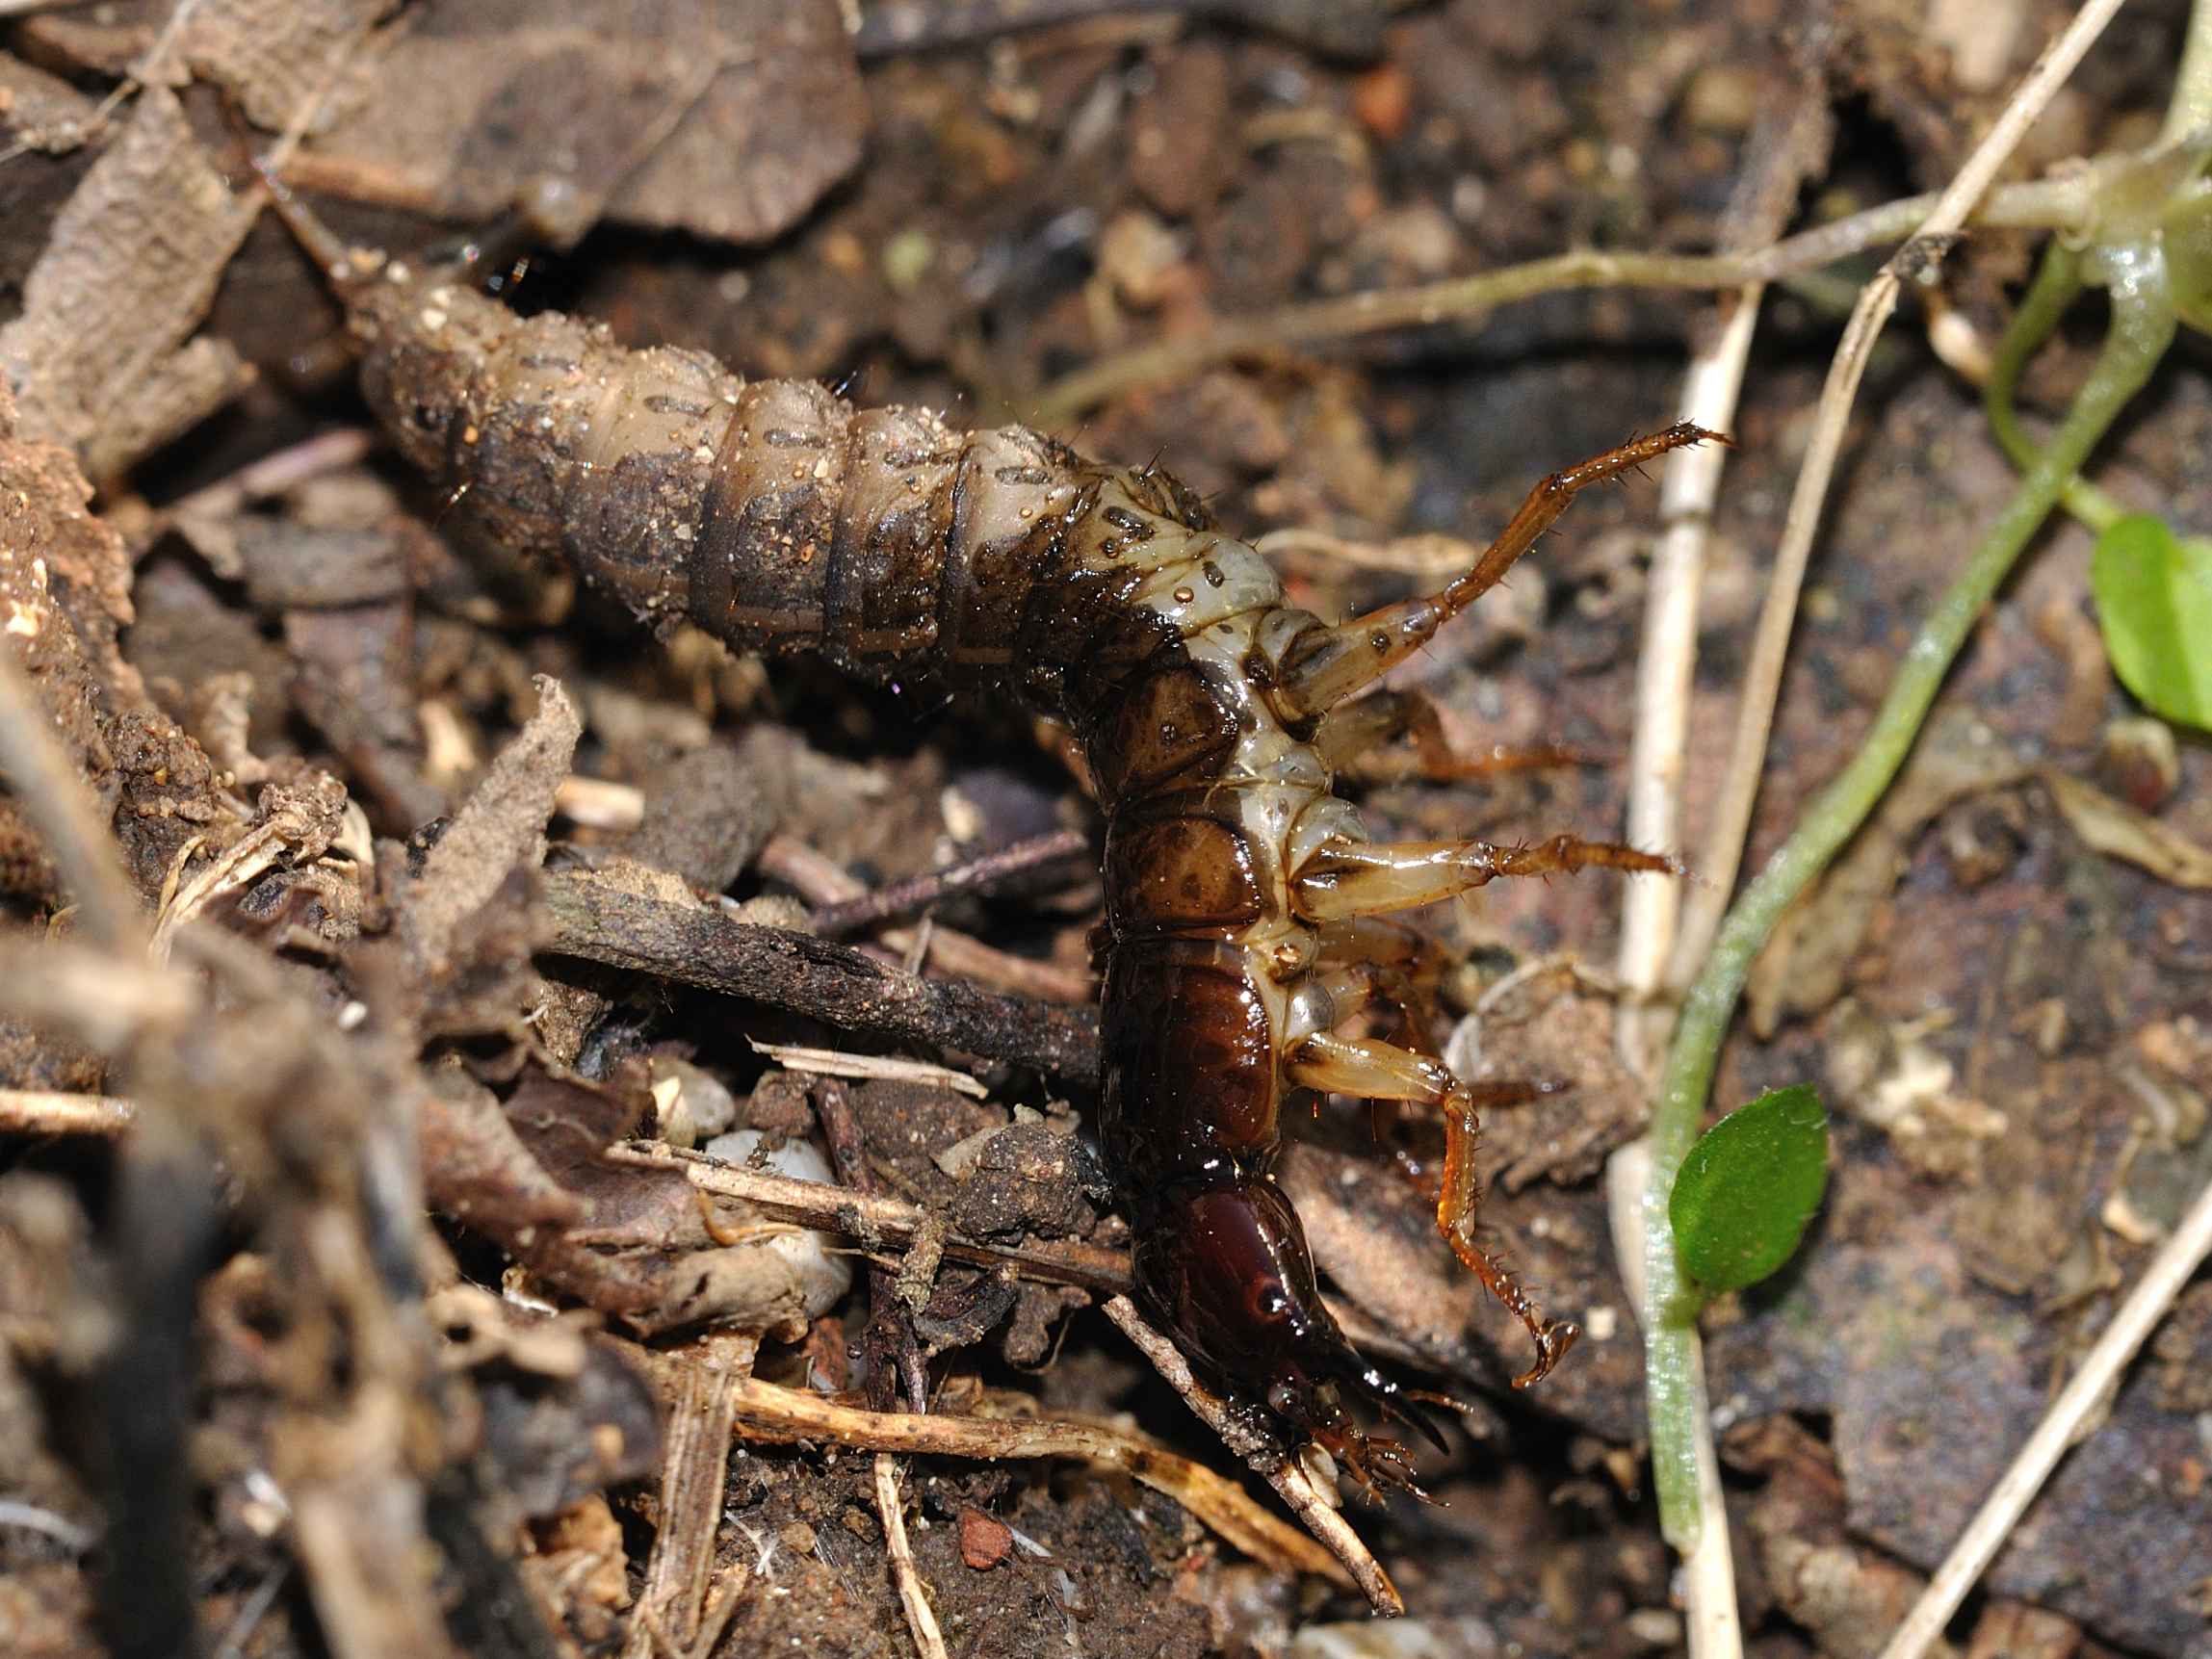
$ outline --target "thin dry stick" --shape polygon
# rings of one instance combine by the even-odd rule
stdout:
[[[1208,1426],[1262,1476],[1310,1531],[1341,1563],[1376,1613],[1388,1617],[1403,1616],[1405,1603],[1387,1573],[1342,1516],[1319,1492],[1295,1458],[1285,1457],[1229,1410],[1227,1404],[1197,1381],[1184,1359],[1168,1338],[1150,1326],[1128,1295],[1117,1295],[1106,1303],[1106,1313]]]
[[[1260,1505],[1238,1483],[1176,1454],[1149,1436],[1103,1423],[1026,1417],[989,1418],[944,1413],[878,1413],[836,1403],[813,1392],[744,1378],[736,1389],[736,1418],[748,1438],[787,1443],[831,1443],[842,1447],[908,1456],[944,1456],[989,1461],[1062,1458],[1088,1460],[1121,1470],[1142,1484],[1172,1498],[1235,1547],[1266,1566],[1314,1573],[1341,1584],[1350,1583],[1335,1557],[1306,1535]]]
[[[1411,288],[1367,292],[1285,307],[1274,312],[1221,321],[1198,335],[1161,341],[1102,359],[1047,386],[1027,405],[1031,423],[1050,426],[1134,385],[1185,377],[1219,362],[1297,346],[1444,322],[1470,323],[1509,303],[1562,290],[1608,286],[1726,290],[1809,272],[1864,249],[1911,234],[1939,201],[1919,195],[1882,205],[1750,253],[1693,255],[1579,250]],[[2091,189],[2079,178],[2016,184],[1994,194],[1975,219],[1986,225],[2075,229],[2086,224],[2091,208]]]
[[[378,441],[376,433],[365,428],[341,428],[322,432],[259,457],[226,477],[180,498],[153,516],[154,533],[194,517],[212,520],[233,517],[248,504],[285,493],[302,482],[365,460]],[[152,533],[141,538],[150,546]]]
[[[1727,450],[1717,443],[1676,451],[1663,465],[1660,501],[1662,530],[1653,554],[1636,686],[1636,714],[1627,779],[1626,840],[1635,846],[1671,850],[1680,842],[1680,794],[1696,652],[1698,610],[1707,535]],[[1665,984],[1667,961],[1681,899],[1677,877],[1650,873],[1629,875],[1625,883],[1622,934],[1617,972],[1624,991],[1617,1034],[1622,1059],[1635,1076],[1649,1077],[1655,1070],[1665,1012],[1651,1005]],[[1757,319],[1762,284],[1738,291],[1732,311],[1687,373],[1678,419],[1719,431],[1731,428]]]
[[[1096,999],[1097,984],[1089,972],[1048,961],[1010,955],[957,930],[937,927],[926,940],[928,961],[945,971],[982,983],[1058,1002],[1087,1006]],[[839,905],[866,898],[871,891],[825,856],[786,835],[771,836],[761,851],[758,868],[763,874],[790,883],[816,907]],[[916,946],[918,935],[913,928],[888,928],[878,937],[885,949],[903,953]]]
[[[1636,845],[1672,849],[1680,843],[1680,801],[1696,654],[1697,617],[1706,544],[1726,452],[1714,445],[1669,455],[1661,488],[1662,533],[1653,557],[1637,687],[1637,712],[1628,788],[1627,839]],[[1626,888],[1619,971],[1625,990],[1615,1034],[1622,1059],[1636,1076],[1655,1079],[1671,1016],[1659,1002],[1681,899],[1675,879],[1631,876]],[[1810,97],[1792,115],[1739,191],[1730,216],[1743,240],[1772,238],[1829,135],[1826,104]],[[1689,366],[1679,418],[1721,431],[1732,426],[1764,287],[1753,282],[1734,295],[1734,309]],[[1730,1530],[1705,1527],[1684,1552],[1683,1584],[1690,1650],[1705,1659],[1731,1659],[1742,1650]],[[1636,1284],[1631,1305],[1643,1307],[1641,1194],[1651,1176],[1649,1144],[1637,1142],[1608,1162],[1617,1258]],[[1708,1432],[1698,1438],[1700,1507],[1721,1503],[1717,1459]],[[1696,1387],[1703,1389],[1703,1355],[1693,1348],[1688,1362]]]
[[[1813,433],[1791,500],[1745,679],[1735,741],[1699,869],[1705,883],[1686,897],[1669,976],[1676,987],[1687,986],[1709,950],[1734,885],[1768,742],[1779,686],[1809,557],[1839,454],[1844,428],[1874,345],[1895,306],[1904,277],[1927,280],[2005,162],[2125,0],[2088,0],[2062,35],[2046,49],[1919,228],[1863,290],[1837,347],[1816,411]]]
[[[868,892],[853,899],[820,906],[811,917],[816,933],[836,938],[896,916],[912,914],[950,894],[988,888],[1027,869],[1086,852],[1090,838],[1080,830],[1061,830],[1023,840],[972,860]]]
[[[1627,785],[1626,839],[1633,844],[1675,852],[1681,844],[1680,806],[1697,646],[1698,609],[1708,535],[1727,451],[1717,445],[1675,451],[1664,462],[1660,503],[1662,528],[1652,564],[1637,684],[1636,716]],[[1771,242],[1792,212],[1804,180],[1827,156],[1833,126],[1819,76],[1808,74],[1788,107],[1761,123],[1746,151],[1746,170],[1731,194],[1727,220],[1729,245],[1737,247]],[[1682,896],[1675,878],[1632,874],[1625,884],[1619,976],[1625,991],[1617,1020],[1617,1046],[1624,1062],[1637,1076],[1654,1076],[1671,1015],[1658,1005]],[[1731,429],[1765,284],[1753,281],[1724,301],[1721,325],[1711,328],[1686,372],[1679,417],[1688,423],[1722,431]]]
[[[129,1101],[110,1096],[0,1088],[0,1133],[21,1135],[120,1135],[129,1128],[135,1112]]]
[[[897,1460],[889,1452],[879,1452],[874,1459],[874,1485],[876,1504],[899,1597],[911,1633],[924,1659],[948,1659],[944,1639],[921,1579],[903,1523]]]
[[[2212,1253],[2212,1184],[2205,1186],[2146,1271],[2005,1473],[1882,1652],[1881,1659],[1918,1659],[1934,1643],[2069,1448],[2083,1435],[2088,1419],[2101,1408],[2122,1372],[2181,1290]]]

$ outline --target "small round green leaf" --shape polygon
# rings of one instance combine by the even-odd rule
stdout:
[[[2093,557],[2092,583],[2107,650],[2119,678],[2147,708],[2167,718],[2200,728],[2212,728],[2212,539],[2180,536],[2154,515],[2135,514],[2118,520],[2100,536]]]
[[[1795,1251],[1824,1193],[1828,1176],[1828,1117],[1813,1088],[1801,1084],[1770,1092],[1722,1119],[1694,1145],[1678,1175],[1670,1198],[1670,1215],[1684,1274],[1708,1293],[1734,1290],[1757,1283],[1779,1269]]]

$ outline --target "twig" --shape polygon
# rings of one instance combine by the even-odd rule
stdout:
[[[916,929],[893,928],[879,935],[884,948],[903,955],[925,946],[925,955],[944,971],[1005,990],[1062,1003],[1088,1005],[1096,998],[1097,986],[1089,973],[1055,963],[1019,956],[1000,950],[955,929],[934,928],[925,935]],[[758,859],[760,873],[790,883],[813,905],[827,907],[866,897],[869,890],[827,857],[785,835],[771,836]]]
[[[1106,1303],[1106,1313],[1192,1409],[1236,1454],[1262,1474],[1274,1491],[1337,1560],[1380,1616],[1398,1617],[1405,1613],[1403,1600],[1387,1573],[1340,1513],[1320,1494],[1296,1459],[1288,1456],[1196,1379],[1186,1361],[1169,1339],[1149,1325],[1128,1295],[1116,1295]]]
[[[1836,349],[1816,410],[1813,430],[1795,486],[1746,671],[1736,738],[1699,868],[1705,884],[1686,898],[1673,959],[1673,982],[1685,983],[1709,949],[1737,873],[1771,728],[1773,713],[1806,568],[1856,395],[1880,332],[1894,310],[1904,278],[1928,279],[2004,163],[2125,0],[2090,0],[2042,56],[1914,234],[1863,290]]]
[[[1680,1548],[1694,1542],[1698,1529],[1694,1448],[1705,1399],[1690,1383],[1696,1326],[1678,1309],[1680,1287],[1666,1198],[1702,1121],[1721,1042],[1755,958],[1783,912],[1866,818],[1905,759],[1946,673],[1994,591],[2119,412],[2141,388],[2172,341],[2175,324],[2171,298],[2159,284],[2147,281],[2140,288],[2114,292],[2114,323],[2096,366],[2055,435],[1922,625],[1905,657],[1858,755],[1809,806],[1789,838],[1731,910],[1703,971],[1685,999],[1651,1125],[1652,1184],[1645,1209],[1647,1291],[1642,1305],[1655,1479],[1666,1534]],[[2106,17],[2120,0],[2099,0],[2094,11]],[[2065,39],[2075,39],[2086,11]]]
[[[98,1543],[98,1533],[50,1510],[22,1499],[0,1497],[0,1528],[17,1528],[37,1533],[80,1555],[90,1552]]]
[[[1445,322],[1470,323],[1503,305],[1557,291],[1606,286],[1724,290],[1788,277],[1914,232],[1939,201],[1924,194],[1892,202],[1747,254],[1688,255],[1576,250],[1501,269],[1411,288],[1363,293],[1221,322],[1200,336],[1164,341],[1107,357],[1048,385],[1029,402],[1029,419],[1042,426],[1063,421],[1133,385],[1184,378],[1227,360],[1295,346]],[[2081,181],[2063,179],[2015,185],[1993,194],[1975,220],[1984,225],[2078,230],[2086,223],[2090,195]]]
[[[549,874],[543,894],[554,935],[546,948],[811,1015],[842,1028],[858,1028],[1028,1065],[1055,1076],[1094,1076],[1099,1063],[1096,1021],[1089,1012],[989,993],[960,981],[926,979],[884,966],[856,948],[791,931],[741,923],[711,908],[642,897],[607,885],[586,871]]]
[[[932,1063],[888,1055],[862,1054],[814,1047],[765,1042],[747,1037],[748,1047],[788,1070],[816,1076],[866,1079],[891,1079],[942,1088],[978,1100],[988,1098],[989,1088],[971,1074]]]
[[[129,1101],[112,1096],[0,1088],[0,1133],[27,1135],[120,1135],[130,1127],[135,1110]]]
[[[271,1569],[243,1602],[214,1652],[213,1659],[241,1659],[248,1643],[291,1576],[292,1566],[288,1561]]]
[[[1697,649],[1698,603],[1710,527],[1726,452],[1718,445],[1670,454],[1661,486],[1662,531],[1652,560],[1638,679],[1626,817],[1627,840],[1636,846],[1672,849],[1680,844],[1680,803]],[[1615,1035],[1622,1060],[1639,1079],[1654,1076],[1671,1011],[1658,1004],[1682,896],[1674,878],[1631,877],[1625,889],[1619,973],[1626,994],[1620,1002]],[[1782,225],[1829,132],[1825,99],[1802,96],[1761,165],[1744,181],[1730,215],[1743,238],[1770,239]],[[1733,296],[1733,309],[1688,367],[1679,418],[1717,430],[1732,427],[1764,287],[1753,282]],[[1735,1659],[1742,1646],[1730,1535],[1726,1525],[1704,1528],[1684,1555],[1683,1595],[1690,1652],[1702,1659]],[[1630,1305],[1642,1308],[1642,1191],[1648,1183],[1648,1149],[1637,1141],[1607,1162],[1616,1257],[1631,1284]],[[1701,1511],[1717,1510],[1722,1500],[1708,1414],[1695,1417]],[[1691,1387],[1704,1388],[1702,1353],[1690,1346]]]
[[[39,833],[77,907],[80,928],[91,940],[122,955],[136,955],[143,949],[147,929],[143,908],[118,861],[111,833],[98,816],[76,768],[54,736],[53,722],[22,668],[13,644],[0,645],[0,774]]]
[[[777,1387],[755,1377],[737,1382],[735,1421],[752,1439],[788,1443],[821,1443],[905,1456],[945,1456],[989,1461],[1068,1458],[1094,1461],[1122,1470],[1141,1484],[1171,1497],[1234,1546],[1257,1561],[1348,1582],[1335,1558],[1307,1536],[1262,1507],[1236,1483],[1170,1450],[1151,1437],[1100,1423],[1028,1417],[989,1418],[944,1413],[875,1413],[837,1403],[810,1391]]]
[[[950,894],[987,889],[1014,874],[1084,852],[1088,847],[1088,836],[1078,830],[1062,830],[1018,842],[999,850],[933,872],[879,888],[857,898],[818,908],[811,919],[816,932],[824,937],[840,937],[875,922],[924,909]]]
[[[1680,844],[1680,795],[1697,646],[1698,609],[1708,530],[1727,451],[1719,444],[1677,451],[1665,463],[1661,486],[1661,531],[1653,553],[1636,686],[1636,714],[1628,766],[1626,839],[1638,847],[1671,850]],[[1618,972],[1625,995],[1619,1006],[1618,1036],[1623,1062],[1640,1078],[1652,1075],[1666,1013],[1652,1004],[1666,984],[1666,966],[1681,903],[1681,884],[1674,875],[1631,874],[1625,881]],[[1679,418],[1719,431],[1731,428],[1764,288],[1757,284],[1744,287],[1710,346],[1689,365]]]
[[[282,494],[307,481],[367,458],[376,447],[376,434],[365,427],[338,427],[330,431],[321,431],[285,449],[276,449],[216,481],[176,499],[155,515],[155,531],[193,518],[233,518],[245,505]]]
[[[2066,1452],[2083,1434],[2088,1419],[2102,1406],[2125,1368],[2186,1284],[2212,1253],[2212,1184],[2208,1184],[2154,1257],[2071,1378],[2029,1438],[1882,1652],[1881,1659],[1918,1659],[1938,1637]]]
[[[894,1577],[909,1629],[924,1659],[948,1659],[944,1639],[916,1565],[903,1521],[898,1486],[898,1465],[889,1452],[878,1452],[873,1466],[875,1500]]]
[[[1636,687],[1636,715],[1627,780],[1626,840],[1633,845],[1672,851],[1681,845],[1680,805],[1689,712],[1696,661],[1698,610],[1706,546],[1727,450],[1717,444],[1677,450],[1664,462],[1660,498],[1661,531],[1652,560]],[[1653,1076],[1670,1013],[1657,1005],[1682,897],[1677,878],[1645,874],[1626,880],[1618,973],[1624,992],[1617,1018],[1617,1046],[1624,1063],[1640,1079]],[[1802,183],[1827,146],[1830,126],[1826,101],[1807,87],[1786,117],[1763,125],[1750,151],[1758,158],[1740,182],[1729,211],[1731,241],[1738,245],[1771,240],[1790,213]],[[1765,285],[1754,282],[1737,291],[1687,370],[1678,418],[1723,432],[1731,428]]]

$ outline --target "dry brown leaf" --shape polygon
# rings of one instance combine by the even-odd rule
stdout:
[[[248,118],[265,129],[279,130],[309,114],[345,58],[398,0],[195,0],[175,49],[194,72],[227,89]]]
[[[143,90],[128,123],[58,217],[49,244],[25,281],[23,313],[0,331],[0,368],[14,386],[22,433],[73,448],[92,478],[111,476],[214,409],[243,386],[248,372],[227,344],[186,341],[204,315],[225,268],[255,219],[258,204],[236,197],[193,138],[176,96],[162,87]]]
[[[762,241],[791,226],[858,160],[868,108],[836,0],[636,0],[622,7],[574,0],[427,6],[389,45],[371,86],[337,126],[287,170],[302,186],[461,221],[492,220],[527,197],[562,217],[564,228],[580,233],[601,206],[619,221],[738,242]]]

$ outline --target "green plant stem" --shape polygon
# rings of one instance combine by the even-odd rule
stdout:
[[[1984,398],[1985,410],[1998,441],[2017,468],[2025,473],[2034,463],[2038,449],[2020,427],[2015,401],[2018,380],[2027,363],[2053,331],[2084,286],[2081,252],[2055,239],[2046,249],[2034,279],[1998,346]],[[2110,497],[2079,477],[2069,481],[2061,498],[2068,510],[2094,533],[2101,535],[2125,510]]]
[[[1647,1385],[1655,1481],[1665,1537],[1679,1550],[1693,1547],[1700,1528],[1695,1465],[1694,1311],[1686,1308],[1667,1205],[1673,1182],[1700,1128],[1723,1040],[1753,963],[1783,913],[1864,820],[1901,765],[1952,662],[1996,589],[2121,410],[2140,391],[2173,338],[2175,324],[2171,296],[2161,284],[2147,283],[2114,293],[2112,324],[2095,368],[2052,437],[1912,642],[1859,754],[1807,809],[1791,835],[1733,905],[1682,1008],[1662,1077],[1650,1133],[1652,1178],[1644,1199],[1646,1287],[1642,1315],[1647,1346]]]
[[[1016,402],[1025,419],[1047,427],[1135,385],[1177,380],[1237,357],[1399,328],[1473,321],[1506,304],[1563,290],[1611,286],[1721,290],[1778,280],[1829,265],[1872,246],[1913,235],[1939,199],[1928,194],[1895,200],[1753,251],[1698,255],[1581,250],[1403,289],[1381,290],[1301,303],[1256,315],[1224,319],[1198,334],[1159,341],[1100,359]],[[1981,226],[2083,231],[2092,204],[2086,179],[2062,178],[2013,184],[1991,194],[1971,220]]]
[[[2162,129],[2162,139],[2175,142],[2198,130],[2212,126],[2212,0],[2197,0],[2192,10],[2175,87]]]

